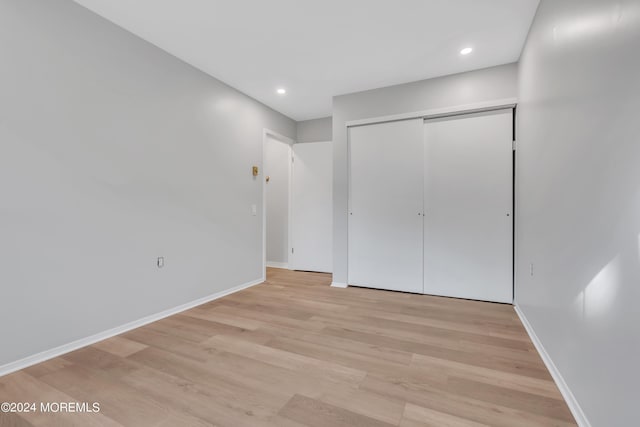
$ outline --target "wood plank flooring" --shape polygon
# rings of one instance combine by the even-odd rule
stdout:
[[[320,427],[337,426],[406,427],[429,426],[570,426],[576,423],[511,306],[356,288],[330,288],[331,275],[269,269],[267,282],[251,288],[7,376],[0,378],[0,402],[100,402],[100,413],[28,414],[0,414],[0,426],[243,426]]]

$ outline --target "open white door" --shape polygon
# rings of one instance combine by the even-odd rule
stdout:
[[[512,109],[425,120],[425,169],[424,286],[424,293],[429,294],[508,303],[512,303]]]
[[[333,214],[332,185],[332,142],[294,143],[293,153],[291,229],[292,251],[289,257],[289,269],[323,272],[332,272],[332,218]]]

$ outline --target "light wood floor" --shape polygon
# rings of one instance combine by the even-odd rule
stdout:
[[[0,401],[55,402],[62,401],[101,402],[99,414],[0,414],[0,426],[248,426],[315,427],[356,426],[562,426],[575,425],[567,407],[511,306],[356,288],[340,289],[329,287],[330,275],[269,269],[267,282],[52,360],[0,378]]]

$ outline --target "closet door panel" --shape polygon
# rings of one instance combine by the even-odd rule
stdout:
[[[479,113],[425,121],[424,180],[425,217],[424,236],[424,293],[438,295],[510,303],[512,296],[512,109],[493,112]]]
[[[348,277],[350,285],[419,293],[423,292],[423,119],[408,120],[349,128],[350,184],[349,246],[348,257],[349,270]]]

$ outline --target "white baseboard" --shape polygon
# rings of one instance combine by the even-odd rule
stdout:
[[[336,282],[332,282],[331,285],[331,287],[342,288],[346,288],[349,286],[345,283]]]
[[[288,263],[277,262],[267,261],[266,264],[267,267],[285,269],[289,269],[288,264]]]
[[[524,314],[517,304],[514,305],[515,310],[534,345],[550,373],[567,404],[579,427],[592,427],[575,397],[566,383],[564,379],[547,352]]]
[[[198,299],[145,317],[105,331],[44,351],[4,365],[0,366],[0,377],[73,351],[137,328],[156,321],[228,295],[264,282],[264,278],[253,281],[219,292]]]

